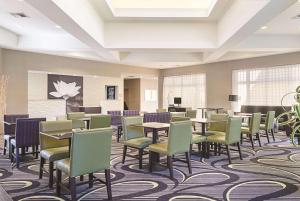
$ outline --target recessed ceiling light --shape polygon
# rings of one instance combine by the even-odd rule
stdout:
[[[62,27],[58,25],[54,26],[59,29],[60,28]]]
[[[268,28],[267,26],[262,26],[261,29],[264,30]]]

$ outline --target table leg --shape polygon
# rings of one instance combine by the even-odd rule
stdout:
[[[70,157],[71,145],[71,138],[67,139],[69,140],[69,155]]]
[[[202,134],[205,135],[206,129],[206,123],[202,123],[202,127],[201,125],[202,130]]]
[[[204,109],[202,107],[201,111],[202,109],[202,118],[205,118]]]
[[[152,143],[155,144],[157,143],[158,132],[157,129],[154,128],[153,130]],[[152,158],[154,163],[153,163],[155,166],[155,163],[159,162],[160,158],[159,153],[154,152],[153,154],[152,152]]]
[[[90,129],[90,120],[87,120],[87,129]]]

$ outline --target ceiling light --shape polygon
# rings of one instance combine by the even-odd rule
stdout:
[[[297,15],[293,17],[291,18],[293,19],[300,19],[300,14]]]
[[[62,27],[58,25],[54,26],[59,29],[60,28]]]
[[[267,26],[262,26],[261,29],[264,30],[268,28]]]

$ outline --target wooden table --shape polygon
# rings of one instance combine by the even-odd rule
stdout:
[[[170,124],[166,123],[154,122],[145,122],[145,123],[138,125],[133,125],[135,126],[142,127],[150,129],[152,129],[152,143],[155,144],[157,143],[158,133],[158,131],[159,129],[168,128],[170,127]],[[153,156],[154,163],[154,167],[157,171],[158,168],[160,170],[155,164],[160,161],[159,160],[160,156],[159,153],[154,152],[152,156]]]
[[[200,109],[202,112],[202,118],[205,118],[205,110],[215,110],[218,114],[219,112],[219,110],[225,109],[220,107],[219,108],[207,107],[201,107],[196,109]]]

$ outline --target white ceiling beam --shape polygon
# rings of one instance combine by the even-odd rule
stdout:
[[[290,6],[298,0],[286,0],[282,1],[274,0],[236,0],[218,24],[218,32],[219,48],[215,51],[209,54],[205,54],[204,58],[205,62],[210,62],[218,59],[229,51],[235,47],[241,42],[246,39],[279,14]]]
[[[237,47],[232,50],[234,51],[271,51],[293,49],[300,49],[300,36],[298,35],[284,35],[264,34],[256,34],[252,36],[251,36],[244,41],[240,43]]]
[[[89,3],[88,1],[82,0],[71,1],[63,0],[43,0],[42,4],[40,0],[25,0],[30,4],[58,25],[82,42],[97,52],[97,54],[106,60],[117,60],[116,53],[112,53],[104,48],[104,23],[102,19],[94,9]]]
[[[0,47],[11,48],[16,48],[18,44],[19,36],[16,34],[2,27],[0,27]]]

